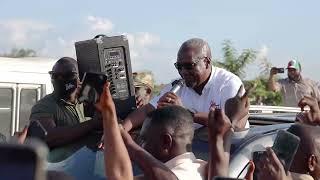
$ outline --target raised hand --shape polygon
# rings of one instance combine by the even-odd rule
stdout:
[[[168,92],[166,93],[159,99],[158,103],[157,108],[159,108],[167,106],[174,105],[183,106],[182,102],[180,97],[175,94],[171,92]]]
[[[270,76],[274,76],[274,75],[278,74],[277,68],[276,67],[272,67],[270,71]]]
[[[211,135],[218,135],[224,137],[231,129],[232,131],[232,126],[231,122],[222,109],[215,108],[213,105],[210,109],[209,115],[208,126]]]
[[[306,124],[313,125],[320,125],[320,111],[318,103],[316,99],[312,97],[308,96],[304,96],[299,102],[298,105],[301,109],[302,112],[297,115],[296,119],[301,122]],[[304,111],[306,106],[308,106],[310,107],[310,111]]]
[[[228,99],[225,104],[225,112],[231,121],[233,126],[236,130],[239,129],[244,129],[247,122],[247,118],[248,118],[250,104],[249,101],[248,96],[251,90],[250,89],[245,92],[243,96],[242,93],[244,90],[244,89],[243,85],[241,85],[235,97]]]
[[[103,88],[103,90],[102,95],[101,93],[98,103],[94,105],[97,109],[98,110],[103,113],[104,112],[106,111],[111,112],[109,111],[115,112],[115,106],[114,102],[112,98],[112,96],[109,89],[110,85],[110,83],[108,82],[106,82]]]
[[[292,180],[292,178],[290,172],[288,172],[286,173],[282,164],[272,149],[270,147],[266,149],[266,153],[265,156],[257,165],[260,171],[259,170],[258,179],[261,180],[270,180],[268,179],[277,180]]]

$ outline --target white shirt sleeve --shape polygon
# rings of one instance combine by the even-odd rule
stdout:
[[[149,103],[155,108],[156,108],[159,100],[166,92],[169,92],[172,87],[171,83],[167,85],[161,90],[161,91],[159,95],[152,98],[152,99]]]

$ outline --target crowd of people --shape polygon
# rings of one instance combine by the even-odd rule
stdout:
[[[64,57],[58,60],[50,73],[54,91],[39,101],[32,109],[30,120],[38,120],[47,131],[45,141],[50,148],[66,145],[83,139],[93,130],[103,130],[103,143],[99,145],[104,151],[106,177],[110,179],[123,180],[137,179],[196,180],[213,179],[217,177],[228,177],[231,140],[232,134],[248,130],[249,126],[249,101],[248,96],[251,90],[245,90],[240,78],[224,69],[213,66],[210,47],[207,42],[201,39],[195,38],[183,43],[178,51],[175,66],[185,84],[177,93],[170,92],[172,83],[163,88],[159,95],[152,97],[154,86],[152,74],[145,72],[133,73],[136,95],[137,109],[130,113],[120,124],[116,112],[116,108],[109,89],[110,83],[106,82],[99,100],[95,105],[98,115],[90,119],[85,117],[83,104],[78,102],[77,98],[81,84],[76,60],[68,57]],[[274,179],[278,180],[293,179],[320,179],[320,130],[318,126],[320,123],[319,92],[314,83],[301,77],[301,64],[297,61],[290,61],[288,65],[288,78],[275,82],[274,77],[276,69],[272,68],[270,73],[269,86],[270,90],[282,92],[285,105],[294,105],[301,107],[302,112],[297,115],[297,122],[287,130],[302,139],[289,172],[285,170],[280,159],[276,155],[272,148],[266,148],[262,161],[256,164],[249,162],[245,179],[253,180],[253,171],[259,170],[258,179]],[[208,127],[209,159],[205,161],[197,158],[192,151],[192,142],[195,130],[203,126]],[[138,164],[144,174],[134,176],[131,162]],[[129,132],[142,126],[138,138],[133,138]],[[310,111],[303,111],[306,106],[310,107]]]

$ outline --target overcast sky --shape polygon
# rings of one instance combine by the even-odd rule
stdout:
[[[292,58],[299,58],[302,64],[304,76],[310,77],[316,80],[320,80],[320,50],[319,46],[320,38],[320,26],[319,22],[320,16],[320,1],[276,0],[241,0],[174,1],[170,0],[152,1],[148,0],[130,1],[68,0],[30,0],[26,1],[20,0],[0,0],[0,52],[8,52],[12,48],[31,48],[37,51],[40,56],[48,57],[75,56],[74,41],[90,39],[97,34],[105,34],[110,36],[122,34],[127,34],[129,41],[133,70],[152,70],[156,76],[157,83],[165,83],[178,76],[173,64],[176,58],[176,53],[182,42],[190,38],[199,37],[208,41],[213,52],[214,58],[221,58],[221,45],[224,39],[232,40],[236,49],[241,50],[247,48],[252,48],[260,51],[260,56],[265,56],[276,66],[284,66]],[[251,78],[259,73],[257,63],[247,68],[247,78]]]

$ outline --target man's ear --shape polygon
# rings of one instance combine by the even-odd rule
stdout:
[[[311,172],[315,171],[315,169],[317,165],[318,161],[317,157],[313,154],[310,156],[309,155],[308,162],[308,168],[309,172]]]
[[[172,147],[173,143],[173,141],[172,136],[168,133],[164,133],[166,134],[161,135],[161,147],[169,152]]]

